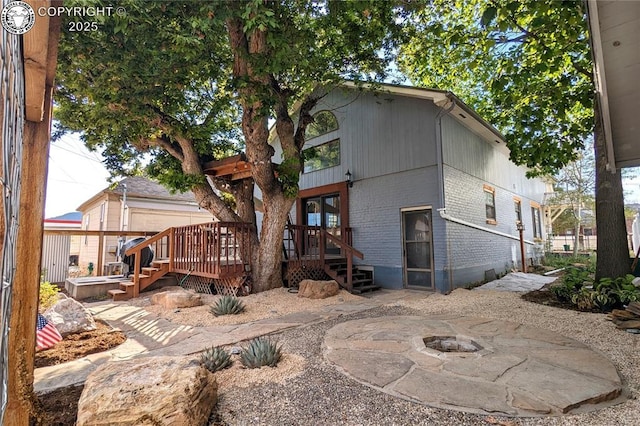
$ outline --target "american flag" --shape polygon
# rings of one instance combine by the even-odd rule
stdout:
[[[58,342],[62,340],[62,337],[56,328],[51,324],[47,320],[44,316],[39,313],[38,312],[37,317],[36,349],[39,350],[47,349],[52,347]]]

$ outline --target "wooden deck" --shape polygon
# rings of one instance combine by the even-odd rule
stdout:
[[[237,294],[241,288],[245,288],[249,282],[251,251],[251,225],[246,223],[226,222],[213,222],[209,223],[170,228],[125,251],[126,256],[135,256],[132,282],[123,283],[120,290],[112,292],[112,296],[122,298],[137,297],[140,292],[168,273],[180,274],[186,277],[198,277],[201,283],[210,283],[218,294]],[[285,231],[283,250],[287,273],[294,271],[297,281],[302,278],[313,278],[318,279],[328,276],[334,279],[344,288],[351,292],[355,291],[354,286],[372,286],[372,277],[359,271],[352,258],[364,259],[364,255],[350,245],[352,233],[350,228],[343,228],[340,233],[342,239],[319,227],[288,225]],[[141,251],[146,247],[150,247],[153,251],[156,259],[151,266],[140,268]]]
[[[236,222],[213,222],[209,223],[170,228],[125,251],[126,256],[135,255],[135,263],[133,275],[131,297],[137,297],[139,293],[162,276],[168,273],[175,273],[223,281],[224,286],[237,287],[236,283],[243,282],[245,277],[250,273],[251,246],[250,241],[251,224]],[[140,268],[141,250],[148,246],[154,251],[156,259],[167,259],[162,264],[147,268]]]

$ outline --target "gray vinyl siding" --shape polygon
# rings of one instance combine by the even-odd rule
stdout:
[[[516,165],[510,161],[508,151],[503,143],[487,142],[449,115],[442,117],[443,163],[457,169],[465,172],[495,186],[508,190],[528,198],[533,198],[540,202],[545,190],[545,184],[539,179],[527,179],[526,174],[526,168]]]
[[[325,169],[302,174],[299,188],[304,189],[344,181],[347,170],[351,172],[355,181],[433,165],[437,163],[435,143],[435,132],[434,119],[437,108],[430,102],[422,100],[383,93],[375,94],[348,89],[336,89],[322,99],[313,111],[329,110],[336,116],[340,129],[307,141],[305,148],[320,145],[335,139],[339,138],[341,154],[340,165]],[[274,161],[281,162],[281,150],[276,139]]]
[[[444,117],[443,122],[443,167],[446,211],[449,215],[485,228],[518,237],[514,204],[514,197],[520,198],[526,240],[533,241],[533,229],[531,211],[531,202],[542,203],[545,187],[541,179],[526,179],[526,169],[510,162],[508,155],[485,141],[451,117]],[[448,268],[451,272],[453,287],[483,280],[485,271],[493,269],[498,273],[506,272],[521,262],[519,241],[452,222],[447,222],[446,229],[450,255]],[[490,185],[495,191],[496,224],[487,223],[484,185]],[[531,258],[540,256],[533,244],[526,244],[526,257]]]

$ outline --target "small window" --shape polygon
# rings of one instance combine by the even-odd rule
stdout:
[[[521,201],[520,199],[514,198],[514,207],[516,219],[517,224],[518,223],[522,223],[522,218]]]
[[[496,224],[496,219],[495,196],[495,189],[487,185],[484,185],[485,205],[486,213],[486,217],[487,223]]]
[[[531,208],[532,216],[533,230],[533,234],[534,238],[542,238],[541,222],[540,209],[539,207],[532,206]]]
[[[307,126],[305,134],[306,139],[311,139],[338,129],[338,123],[336,118],[332,112],[324,110],[317,113],[313,115],[314,122]]]
[[[340,140],[338,139],[316,146],[308,148],[303,151],[304,165],[304,173],[320,170],[335,166],[340,165]]]

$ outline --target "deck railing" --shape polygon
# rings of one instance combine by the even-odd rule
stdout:
[[[251,257],[251,248],[250,239],[251,225],[246,223],[226,222],[212,222],[207,223],[170,228],[127,250],[125,256],[135,255],[134,278],[134,297],[138,296],[140,289],[141,252],[143,248],[150,247],[157,253],[165,254],[169,261],[169,272],[174,272],[193,275],[208,278],[223,278],[243,275],[248,269]],[[166,258],[156,254],[155,259]]]
[[[247,223],[231,222],[214,222],[203,224],[193,225],[174,228],[171,247],[173,248],[171,271],[185,274],[192,273],[199,276],[213,278],[224,276],[240,275],[245,273],[250,262],[251,256],[251,248],[250,239],[251,225]]]
[[[352,268],[353,270],[353,257],[361,259],[365,258],[362,253],[351,246],[353,241],[352,232],[352,228],[342,228],[340,233],[342,238],[337,237],[321,227],[304,225],[288,225],[285,232],[284,245],[284,250],[285,256],[291,266],[313,268],[324,268],[327,258],[326,254],[327,242],[329,242],[333,247],[338,248],[341,257],[346,258],[347,264],[346,286],[350,292],[353,287]]]

